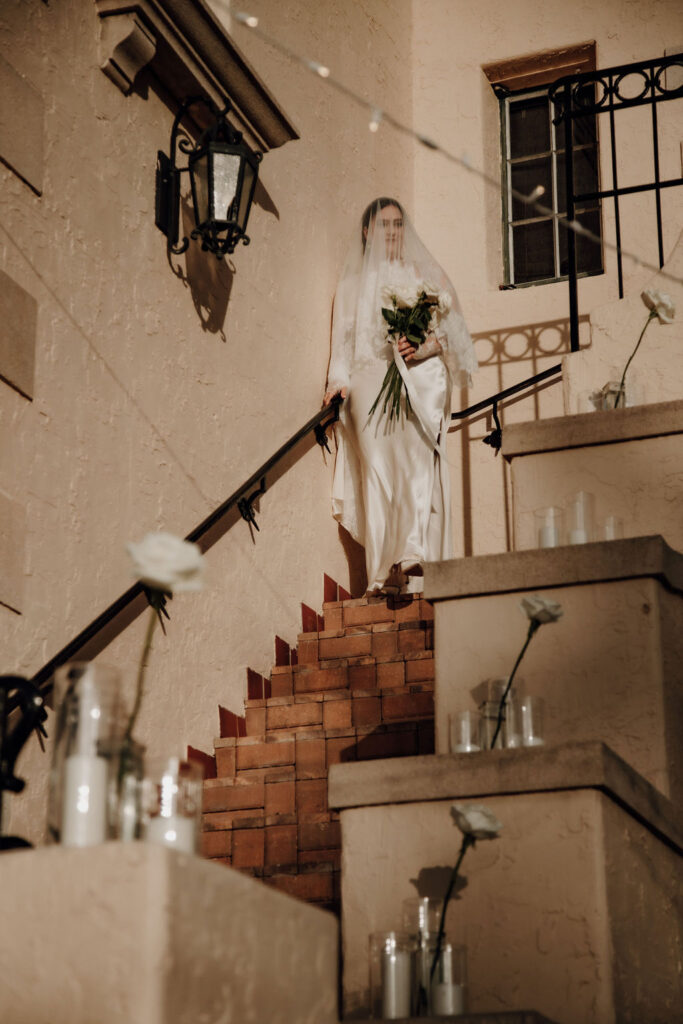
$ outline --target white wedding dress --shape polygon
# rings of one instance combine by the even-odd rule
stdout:
[[[404,569],[422,563],[452,557],[449,477],[445,449],[452,385],[477,368],[472,345],[451,284],[405,221],[399,259],[387,259],[383,232],[375,230],[360,253],[360,267],[350,258],[336,294],[328,391],[346,387],[349,394],[341,409],[337,433],[337,454],[333,486],[333,515],[365,549],[369,592],[381,590],[396,563]],[[381,311],[384,286],[405,288],[428,282],[451,295],[452,308],[437,329],[441,353],[407,364],[389,338]],[[409,395],[412,413],[390,421],[379,404],[371,418],[368,414],[381,388],[390,361],[396,362]],[[405,590],[421,589],[421,581],[410,579]]]

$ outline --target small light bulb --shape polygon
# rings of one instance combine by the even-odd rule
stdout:
[[[325,78],[329,77],[330,73],[330,69],[322,64],[317,64],[315,69],[320,77]]]
[[[539,184],[533,189],[528,198],[530,202],[532,202],[544,195],[546,190],[543,186]]]
[[[372,113],[371,118],[369,124],[369,128],[370,132],[375,133],[378,131],[383,116],[382,111],[378,109],[374,109]]]
[[[251,28],[256,28],[258,25],[258,18],[255,16],[249,15],[243,12],[233,11],[232,13],[234,18],[239,22],[246,25]]]

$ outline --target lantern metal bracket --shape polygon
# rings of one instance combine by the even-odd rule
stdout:
[[[218,140],[235,145],[242,145],[242,133],[229,124],[227,117],[232,107],[228,101],[221,110],[210,98],[203,96],[194,96],[183,102],[177,112],[172,126],[169,156],[159,149],[157,156],[156,179],[155,225],[166,235],[168,252],[179,256],[188,249],[190,240],[186,235],[179,244],[180,175],[190,172],[190,161],[186,167],[177,167],[177,151],[190,157],[208,140]],[[193,239],[201,238],[202,248],[211,251],[220,259],[227,253],[232,253],[239,241],[248,246],[250,239],[243,229],[231,227],[226,238],[220,238],[215,230],[210,231],[203,225],[194,228],[189,235]],[[201,103],[209,110],[214,122],[201,136],[197,145],[186,135],[180,135],[180,125],[192,107]],[[249,159],[258,164],[264,155],[260,152],[248,150],[245,145],[244,150],[249,153]]]
[[[247,497],[240,498],[237,502],[237,506],[243,519],[260,532],[260,529],[256,520],[256,514],[253,505],[254,501],[260,496],[266,493],[265,477],[262,477],[258,489]]]

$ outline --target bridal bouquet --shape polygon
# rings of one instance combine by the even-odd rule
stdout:
[[[386,285],[381,292],[382,301],[392,305],[382,307],[381,313],[387,324],[387,335],[392,341],[404,337],[419,348],[423,345],[428,334],[434,331],[440,320],[450,312],[452,296],[425,282],[407,285]],[[405,389],[405,400],[406,416],[411,414],[411,403],[396,361],[392,361],[387,370],[379,393],[370,410],[370,418],[383,397],[382,415],[388,412],[389,420],[399,419],[401,396]]]

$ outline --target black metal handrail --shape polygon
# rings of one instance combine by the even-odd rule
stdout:
[[[342,398],[337,394],[328,406],[318,411],[236,490],[194,529],[187,535],[186,540],[198,544],[204,552],[241,517],[258,531],[254,503],[266,490],[267,478],[289,453],[313,430],[317,443],[328,450],[326,430],[338,419]],[[145,589],[142,584],[136,582],[92,621],[44,665],[30,680],[45,697],[52,691],[52,678],[57,668],[71,660],[91,660],[142,613],[148,605]],[[451,414],[451,421],[462,419],[491,406],[497,429],[483,441],[498,451],[500,447],[501,429],[497,413],[498,403],[535,385],[562,371],[561,363],[495,394],[463,410]],[[10,711],[16,704],[16,698],[10,702]]]
[[[621,240],[620,197],[654,190],[658,247],[659,267],[664,264],[661,194],[662,189],[683,185],[683,177],[662,180],[660,176],[659,141],[657,106],[660,102],[683,98],[683,86],[668,88],[663,80],[666,68],[683,68],[683,53],[566,76],[559,79],[549,88],[549,95],[556,108],[555,125],[564,124],[564,133],[567,221],[574,222],[576,203],[610,198],[614,203],[619,299],[624,297]],[[575,189],[573,158],[573,122],[580,117],[609,114],[612,188],[582,194]],[[615,136],[615,114],[621,110],[650,104],[652,128],[653,181],[621,188],[618,182],[618,166]],[[575,233],[569,229],[567,234],[568,277],[571,351],[579,349],[579,327],[576,243]],[[635,75],[642,79],[642,89],[635,95],[621,95],[625,80]]]
[[[330,404],[317,412],[235,491],[194,529],[184,539],[198,544],[204,552],[234,524],[226,521],[232,512],[235,522],[240,516],[258,530],[253,504],[260,495],[265,493],[267,477],[290,452],[312,431],[318,443],[328,450],[326,431],[339,417],[340,396],[335,396]],[[44,696],[52,691],[52,678],[57,668],[69,661],[91,659],[143,612],[148,603],[143,585],[137,582],[127,590],[46,663],[32,678],[31,682],[38,687]]]

